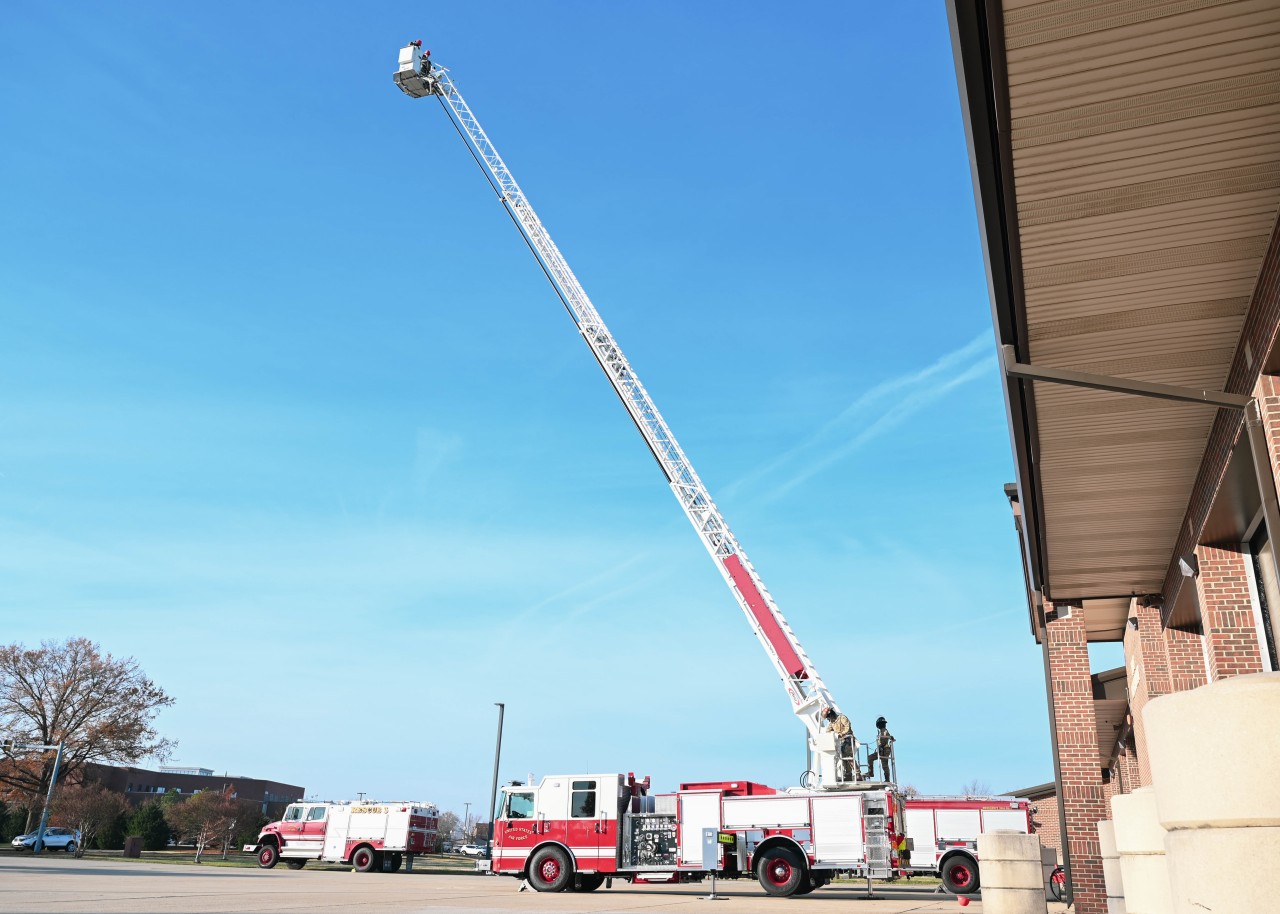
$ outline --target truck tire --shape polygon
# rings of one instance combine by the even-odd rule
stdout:
[[[953,894],[960,895],[968,895],[976,893],[980,886],[978,865],[975,860],[966,854],[956,854],[945,859],[940,867],[940,874],[944,888]]]
[[[550,846],[543,848],[535,853],[529,864],[529,882],[537,892],[561,892],[572,883],[574,874],[567,854],[558,847]]]
[[[605,877],[600,874],[578,874],[574,880],[573,891],[584,892],[592,892],[600,888],[604,884]]]
[[[362,845],[352,852],[351,863],[355,872],[370,872],[378,868],[379,856],[372,848]]]
[[[285,862],[287,867],[292,870],[300,870],[306,865],[306,859],[290,859]]]
[[[260,868],[269,869],[274,867],[279,861],[279,854],[278,847],[273,843],[264,843],[259,848],[257,852],[257,860]]]
[[[763,853],[757,866],[758,879],[761,885],[768,894],[781,897],[796,895],[808,878],[804,864],[796,852],[786,846],[776,846]]]
[[[394,852],[389,854],[384,854],[384,862],[383,871],[394,873],[401,869],[403,862],[403,854],[399,852]]]

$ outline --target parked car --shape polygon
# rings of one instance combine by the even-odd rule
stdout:
[[[457,848],[457,853],[472,857],[488,857],[488,850],[485,846],[473,844],[466,844]]]
[[[45,829],[44,844],[46,850],[63,850],[73,854],[79,843],[79,832],[72,829],[60,827],[49,827]],[[19,850],[32,849],[37,839],[37,832],[33,831],[27,834],[14,837],[11,843],[14,849]]]

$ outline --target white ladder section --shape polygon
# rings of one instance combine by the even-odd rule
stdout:
[[[423,75],[417,46],[402,48],[396,82],[405,93],[414,97],[437,96],[546,274],[576,324],[579,331],[655,457],[679,503],[738,602],[754,632],[779,675],[796,714],[807,727],[810,749],[816,756],[819,785],[838,787],[837,762],[821,729],[823,710],[837,707],[813,665],[668,426],[565,259],[456,86],[447,69],[435,66]]]

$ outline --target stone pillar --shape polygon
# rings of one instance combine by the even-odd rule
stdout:
[[[1095,823],[1108,817],[1104,795],[1083,610],[1074,608],[1068,617],[1047,622],[1045,630],[1055,723],[1054,739],[1058,748],[1065,819],[1062,823],[1063,840],[1068,851],[1076,914],[1106,914],[1106,900]]]
[[[1046,914],[1047,906],[1041,868],[1040,843],[1036,836],[1005,830],[995,830],[978,835],[977,848],[984,914]]]
[[[1171,694],[1149,704],[1145,712],[1152,756],[1152,771],[1161,824],[1167,829],[1166,846],[1172,878],[1173,911],[1179,914],[1201,914],[1205,911],[1258,912],[1276,910],[1275,888],[1267,862],[1280,861],[1280,779],[1277,775],[1280,744],[1280,673],[1260,673],[1221,680],[1193,691]]]
[[[1108,914],[1126,914],[1122,873],[1121,873],[1119,853],[1116,844],[1113,820],[1105,820],[1098,823],[1099,840],[1108,908]]]
[[[1199,567],[1196,584],[1207,649],[1210,679],[1215,680],[1264,671],[1252,601],[1247,580],[1246,558],[1241,552],[1201,545],[1196,549]]]
[[[1111,800],[1116,848],[1119,854],[1126,909],[1129,914],[1169,914],[1172,910],[1169,870],[1165,855],[1165,831],[1159,822],[1154,787],[1143,787],[1132,793],[1115,797]]]

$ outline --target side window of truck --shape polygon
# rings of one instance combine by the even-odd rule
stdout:
[[[309,821],[319,821],[325,819],[327,812],[327,806],[317,806],[310,809],[306,819]]]
[[[596,813],[596,797],[595,792],[596,782],[592,780],[576,780],[572,782],[571,805],[571,817],[578,818],[594,817]]]
[[[507,819],[525,819],[533,817],[533,795],[529,793],[510,793],[508,802]]]
[[[297,806],[290,806],[286,811],[283,821],[298,821],[302,819],[303,807]]]

